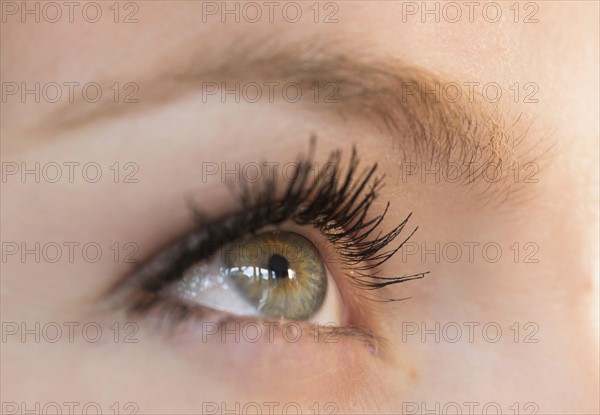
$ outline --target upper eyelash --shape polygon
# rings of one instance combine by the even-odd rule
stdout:
[[[337,248],[345,261],[345,268],[353,270],[355,274],[350,276],[357,287],[371,290],[413,279],[421,278],[429,272],[397,277],[385,277],[377,275],[376,269],[398,252],[416,231],[418,226],[400,243],[394,248],[386,251],[381,251],[399,236],[411,217],[411,213],[396,227],[384,235],[378,234],[374,239],[367,239],[380,225],[388,211],[390,205],[389,201],[382,213],[369,220],[365,220],[383,182],[384,176],[374,177],[378,164],[375,163],[356,178],[359,163],[356,148],[353,147],[349,165],[345,173],[340,169],[341,151],[336,149],[329,156],[325,166],[333,166],[330,170],[324,169],[320,170],[314,182],[307,185],[316,145],[316,136],[311,136],[308,156],[299,156],[296,170],[282,200],[278,202],[275,198],[277,180],[275,175],[269,178],[258,192],[247,184],[242,183],[238,201],[243,211],[253,213],[252,220],[247,222],[263,225],[280,223],[290,219],[300,225],[314,225]],[[267,207],[264,212],[256,207]],[[273,222],[273,217],[277,218],[277,223]],[[370,270],[374,272],[364,273]]]
[[[316,145],[316,138],[313,134],[310,139],[308,156],[300,155],[297,160],[297,167],[280,200],[277,196],[278,182],[274,174],[256,187],[242,182],[236,192],[240,213],[215,221],[209,221],[200,208],[192,208],[198,223],[198,229],[176,243],[150,262],[150,271],[143,267],[147,278],[142,278],[142,287],[147,293],[155,294],[175,280],[181,277],[186,270],[198,262],[209,258],[223,246],[270,225],[277,225],[289,220],[301,225],[314,225],[338,251],[344,260],[344,268],[354,270],[353,275],[348,274],[355,286],[369,291],[410,280],[424,277],[429,272],[393,277],[378,276],[376,269],[398,252],[415,232],[417,227],[401,242],[395,247],[384,251],[402,232],[412,214],[408,215],[397,227],[382,235],[381,230],[374,238],[368,238],[380,225],[388,211],[389,201],[381,214],[367,220],[367,216],[382,184],[383,176],[375,177],[377,164],[358,174],[359,161],[354,146],[348,167],[344,173],[340,167],[341,151],[336,150],[331,153],[325,165],[330,168],[320,170],[313,183],[308,183],[309,176]],[[146,309],[156,301],[156,295],[143,296],[134,306],[135,310]],[[378,299],[385,301],[394,301],[398,299]]]

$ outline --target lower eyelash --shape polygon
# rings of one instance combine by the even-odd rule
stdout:
[[[316,342],[331,343],[337,343],[341,337],[359,341],[364,344],[371,353],[375,355],[388,349],[388,340],[363,327],[354,325],[337,326],[317,324],[306,321],[298,321],[284,322],[277,320],[263,319],[252,317],[234,316],[224,312],[217,311],[201,306],[192,306],[169,299],[164,299],[153,307],[151,312],[143,315],[158,325],[158,332],[163,332],[171,336],[175,335],[177,330],[182,328],[183,324],[199,325],[202,330],[187,330],[183,328],[183,332],[192,333],[196,336],[200,335],[204,339],[207,335],[204,331],[205,325],[212,324],[218,330],[210,333],[213,339],[221,338],[221,332],[228,324],[238,324],[240,328],[239,333],[245,324],[262,324],[266,327],[268,323],[283,327],[287,324],[292,324],[302,332],[302,336],[309,337]]]

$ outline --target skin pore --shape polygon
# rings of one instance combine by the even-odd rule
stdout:
[[[280,18],[252,23],[205,13],[202,2],[138,1],[137,23],[117,24],[111,16],[92,25],[82,18],[53,24],[7,16],[1,25],[2,83],[99,82],[106,98],[95,104],[64,94],[57,103],[9,94],[2,102],[2,241],[1,310],[4,338],[6,323],[39,323],[96,322],[105,330],[100,342],[85,341],[78,327],[74,341],[21,341],[20,333],[2,340],[2,402],[34,403],[95,402],[108,414],[111,404],[133,402],[143,414],[200,413],[207,403],[259,403],[267,414],[267,402],[298,403],[305,414],[316,403],[322,413],[396,413],[416,407],[423,412],[457,402],[465,414],[473,401],[477,412],[492,402],[509,414],[516,402],[520,413],[598,413],[598,21],[597,2],[539,2],[535,23],[523,23],[523,7],[517,23],[509,2],[500,2],[505,18],[492,24],[478,12],[455,23],[407,14],[406,2],[338,2],[337,23],[321,23],[327,10],[321,2],[318,24],[308,2],[301,7],[306,18],[294,24]],[[352,314],[381,338],[382,354],[374,354],[359,340],[347,335],[328,345],[304,335],[300,342],[285,342],[278,331],[273,342],[203,340],[197,321],[185,323],[173,332],[155,327],[150,318],[130,315],[103,297],[117,282],[135,273],[136,265],[115,259],[109,246],[134,242],[142,264],[194,228],[189,202],[191,196],[211,220],[235,213],[237,206],[219,173],[204,181],[205,163],[232,166],[265,161],[287,164],[308,151],[310,135],[317,135],[315,162],[323,163],[332,150],[341,149],[346,165],[355,144],[363,170],[377,162],[385,183],[372,207],[374,216],[391,204],[380,229],[387,233],[413,212],[401,239],[418,226],[410,244],[380,267],[380,275],[397,276],[429,271],[425,278],[387,287],[377,295],[411,300],[386,303],[365,300],[346,280],[336,262],[329,269]],[[255,103],[205,93],[208,83],[295,82],[305,94],[299,102],[264,98]],[[5,255],[5,246],[95,241],[105,253],[97,263],[82,259],[36,262],[34,256]],[[499,162],[506,177],[491,185],[479,171],[473,183],[448,180],[422,171],[467,160]],[[64,178],[56,183],[5,173],[5,166],[54,163],[62,165]],[[420,92],[449,82],[459,83],[464,98],[455,105]],[[486,96],[468,100],[469,85],[501,84],[502,98],[495,103]],[[135,323],[137,343],[114,341],[111,324]],[[82,179],[80,167],[90,161],[102,167],[103,178],[94,184]],[[305,226],[302,231],[319,247],[327,244],[320,232]],[[136,103],[123,102],[128,81],[137,84]],[[128,161],[138,167],[135,184],[124,181]],[[77,163],[73,182],[67,181],[65,163]],[[419,85],[418,93],[402,96],[403,85]],[[334,84],[338,103],[322,102]],[[447,327],[449,331],[423,335],[423,328]],[[116,104],[109,86],[117,82],[121,94]],[[452,343],[454,323],[462,328],[462,338]],[[489,323],[503,331],[496,343],[494,329],[482,330]],[[465,127],[464,119],[476,120],[477,130]],[[315,103],[313,81],[323,89]],[[122,176],[113,181],[115,161]],[[524,98],[534,89],[536,103]],[[454,262],[457,244],[463,255]],[[495,246],[503,251],[496,261]]]

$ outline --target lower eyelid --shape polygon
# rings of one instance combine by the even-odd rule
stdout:
[[[282,225],[265,227],[262,231],[278,230],[284,232],[294,232],[303,236],[314,244],[321,257],[327,273],[328,286],[334,288],[327,290],[326,296],[330,297],[335,294],[335,306],[340,310],[330,322],[328,318],[323,319],[324,311],[320,310],[311,320],[321,323],[334,323],[339,326],[368,327],[367,321],[361,317],[364,313],[357,311],[358,307],[366,307],[364,303],[356,299],[358,290],[352,286],[348,272],[344,267],[344,262],[334,248],[317,229],[309,226],[288,222]],[[180,282],[176,280],[161,288],[158,292],[146,292],[140,293],[132,292],[133,309],[139,308],[134,304],[150,304],[150,308],[161,310],[163,320],[168,315],[174,316],[176,321],[180,321],[183,316],[189,316],[205,318],[206,316],[222,314],[222,319],[228,314],[229,310],[216,306],[210,307],[206,305],[185,303],[177,305],[177,301],[165,294],[172,293]],[[144,278],[140,278],[135,286],[143,287]],[[144,288],[129,287],[131,291],[144,290]],[[331,303],[332,298],[327,298],[324,305]],[[261,317],[255,314],[249,316],[259,320]],[[331,315],[333,310],[328,310],[327,314]],[[140,300],[136,300],[139,296]]]
[[[142,311],[130,309],[128,313],[131,317],[154,326],[157,332],[167,334],[169,340],[188,339],[200,344],[212,341],[218,344],[227,343],[227,337],[220,336],[221,330],[229,324],[238,324],[243,333],[244,325],[263,326],[274,324],[280,329],[293,327],[301,330],[304,337],[318,343],[335,343],[349,341],[355,341],[364,345],[371,354],[379,356],[386,356],[388,348],[386,338],[368,329],[368,325],[350,317],[361,313],[353,312],[351,307],[358,306],[358,302],[350,294],[350,290],[347,283],[342,285],[337,283],[328,285],[335,287],[338,300],[346,305],[344,313],[340,318],[341,324],[337,325],[326,324],[316,324],[312,321],[308,322],[296,321],[284,321],[258,317],[240,316],[198,305],[185,304],[163,295],[146,293],[141,295],[151,304],[147,309]],[[265,335],[261,342],[290,342],[280,331],[273,341]],[[328,272],[328,278],[334,279],[331,272],[332,264],[325,264]],[[338,272],[342,271],[340,265],[335,263]]]
[[[386,355],[387,341],[382,337],[376,335],[363,327],[348,325],[341,326],[329,324],[320,324],[304,321],[285,321],[262,318],[255,318],[233,315],[200,306],[185,307],[185,312],[180,303],[167,300],[159,304],[142,318],[153,326],[158,333],[168,334],[168,341],[189,341],[195,344],[205,344],[224,345],[228,343],[256,345],[283,344],[289,343],[300,344],[304,342],[343,346],[346,341],[352,341],[360,343],[373,355],[382,357]]]

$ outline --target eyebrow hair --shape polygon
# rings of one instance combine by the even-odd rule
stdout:
[[[60,108],[49,118],[50,126],[61,128],[75,128],[93,122],[155,107],[201,91],[204,83],[256,82],[260,81],[296,83],[304,90],[316,85],[333,84],[336,88],[337,103],[319,104],[318,110],[332,111],[345,118],[350,116],[392,136],[394,145],[402,154],[404,161],[424,161],[429,165],[446,166],[450,164],[474,166],[458,181],[467,184],[484,184],[483,194],[504,184],[508,195],[516,186],[508,179],[511,163],[538,163],[542,159],[539,155],[532,158],[533,147],[521,148],[530,129],[533,117],[518,114],[511,119],[503,112],[499,105],[486,102],[481,95],[465,88],[463,83],[397,59],[365,56],[355,52],[349,52],[336,45],[315,46],[306,41],[283,45],[267,40],[258,43],[255,39],[248,42],[241,41],[217,59],[203,59],[197,54],[182,53],[183,59],[169,60],[169,65],[139,83],[140,103],[133,106],[104,101],[92,106],[68,105]],[[493,182],[482,180],[487,165],[499,169],[504,175]],[[440,95],[431,92],[455,87],[457,100],[440,99]],[[301,101],[297,103],[308,107],[310,103]]]

